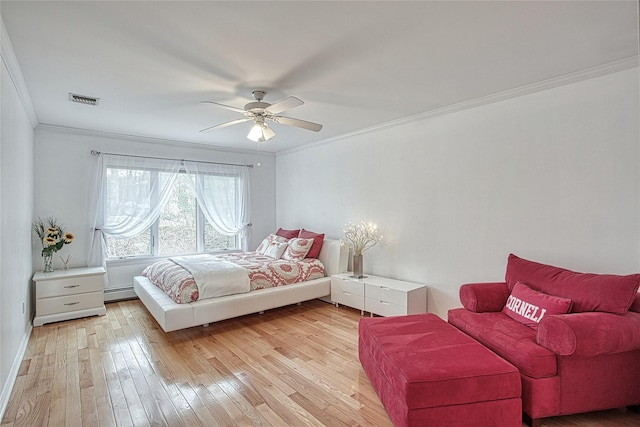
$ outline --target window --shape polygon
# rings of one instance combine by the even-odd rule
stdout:
[[[235,210],[243,206],[238,200],[243,197],[242,191],[244,178],[242,174],[207,172],[188,173],[183,164],[177,171],[165,171],[160,167],[144,167],[128,165],[107,164],[105,168],[104,209],[105,223],[116,224],[118,229],[135,228],[130,232],[120,232],[117,238],[110,233],[105,233],[107,252],[106,257],[110,259],[141,256],[167,256],[228,249],[237,249],[241,247],[240,232],[232,233],[221,233],[207,220],[204,210],[211,207],[199,205],[195,189],[196,179],[201,182],[207,198],[219,199],[215,209],[223,209],[222,215],[239,216]],[[128,223],[145,223],[143,216],[153,215],[155,207],[160,206],[156,219],[138,231],[135,227],[127,227]],[[216,219],[219,212],[211,215]]]

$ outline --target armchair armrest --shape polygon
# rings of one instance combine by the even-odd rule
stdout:
[[[585,312],[559,315],[551,315],[542,319],[538,326],[536,342],[561,356],[574,356],[585,357],[617,353],[640,349],[640,313],[630,312],[624,315],[599,312]]]
[[[486,283],[475,283],[465,284],[460,287],[459,294],[460,300],[464,308],[470,311],[479,313],[482,312],[497,312],[502,310],[510,294],[506,282],[488,282]]]

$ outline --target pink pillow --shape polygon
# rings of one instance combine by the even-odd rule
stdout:
[[[303,260],[307,255],[312,246],[313,239],[294,238],[288,241],[288,246],[282,256],[282,258],[286,260],[297,261]]]
[[[300,229],[291,230],[287,230],[280,228],[279,228],[275,234],[278,236],[284,237],[285,238],[290,239],[298,237],[298,235],[300,231]]]
[[[317,258],[322,248],[325,234],[319,234],[303,229],[300,230],[298,237],[303,238],[313,238],[314,240],[313,244],[307,256],[309,258]]]
[[[538,292],[518,281],[515,285],[502,311],[506,315],[519,322],[534,329],[537,329],[538,324],[543,317],[547,315],[560,314],[567,314],[571,309],[572,301],[569,299],[557,297]]]
[[[622,275],[581,273],[561,268],[526,260],[510,254],[508,260],[505,279],[511,291],[518,280],[525,283],[533,289],[552,295],[571,299],[573,303],[572,312],[607,312],[615,314],[625,314],[633,302],[640,284],[640,274]]]

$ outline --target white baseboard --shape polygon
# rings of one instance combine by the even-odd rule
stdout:
[[[122,287],[124,288],[111,289],[105,290],[104,295],[104,299],[105,303],[110,302],[121,300],[137,298],[137,296],[134,291],[132,287]]]
[[[0,420],[3,418],[9,401],[10,396],[16,381],[18,373],[24,357],[33,326],[29,324],[26,332],[21,342],[17,352],[6,382],[3,387],[0,396]]]

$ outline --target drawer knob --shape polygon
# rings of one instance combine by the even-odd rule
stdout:
[[[63,287],[65,288],[75,288],[81,286],[77,284],[73,285],[69,285]]]
[[[78,300],[77,302],[66,303],[63,305],[67,306],[70,306],[75,305],[80,303]]]

